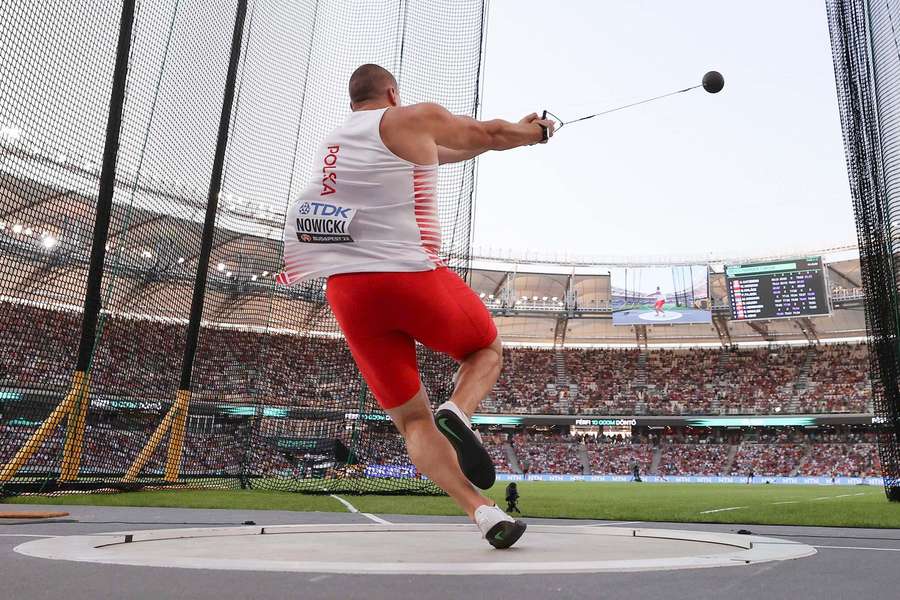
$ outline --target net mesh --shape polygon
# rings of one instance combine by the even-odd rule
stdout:
[[[122,4],[75,2],[62,8],[32,1],[0,6],[0,78],[18,85],[0,89],[0,310],[7,326],[0,331],[6,351],[0,359],[0,484],[4,492],[174,483],[166,470],[186,337],[238,1],[146,0],[137,3],[131,40],[125,101],[96,339],[86,377],[89,384],[76,478],[60,477],[67,437],[79,428],[75,410],[41,435],[41,426],[71,395],[82,317]],[[199,341],[193,367],[183,449],[177,460],[177,484],[329,492],[438,493],[411,465],[399,437],[362,382],[324,298],[323,280],[288,288],[275,283],[281,267],[282,230],[287,204],[311,174],[310,156],[323,137],[349,114],[346,80],[359,63],[375,62],[396,73],[404,102],[438,101],[456,114],[477,114],[485,8],[483,0],[379,0],[363,3],[346,0],[250,0],[247,5],[212,246]],[[468,268],[475,164],[470,161],[440,168],[438,198],[446,261],[463,274]],[[449,397],[453,362],[420,348],[422,378],[435,404]]]
[[[900,191],[900,130],[900,53],[898,43],[900,28],[900,2],[894,0],[872,3],[862,0],[828,0],[827,5],[840,112],[850,181],[857,226],[861,269],[864,287],[875,422],[886,493],[891,500],[900,500],[900,366],[900,296],[898,292],[899,271],[896,259],[899,210],[896,200]]]

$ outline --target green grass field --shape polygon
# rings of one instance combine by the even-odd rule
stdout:
[[[599,483],[577,482],[520,482],[522,516],[639,521],[728,523],[900,528],[900,503],[888,503],[880,487],[811,486]],[[47,497],[39,496],[8,498],[5,503],[249,509],[346,512],[345,506],[329,496],[253,490],[179,490]],[[381,514],[460,515],[459,511],[447,497],[384,496],[344,496],[360,511]],[[504,485],[497,485],[489,493],[502,507]]]

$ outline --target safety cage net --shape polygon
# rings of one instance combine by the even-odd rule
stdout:
[[[403,442],[362,381],[324,298],[323,279],[288,288],[275,280],[282,267],[282,233],[286,207],[312,174],[311,155],[326,134],[349,114],[346,80],[358,64],[377,62],[397,75],[403,102],[437,101],[456,114],[477,115],[487,0],[139,0],[51,3],[28,0],[0,4],[0,360],[0,494],[170,486],[273,489],[309,492],[440,493],[410,465]],[[468,270],[475,164],[470,161],[440,167],[438,199],[445,262],[464,275]],[[448,399],[455,366],[451,360],[419,349],[421,376],[433,403]]]
[[[886,494],[890,500],[900,501],[900,381],[900,275],[898,230],[900,187],[900,25],[900,2],[893,0],[870,2],[866,0],[827,0],[827,8],[839,105],[850,185],[857,226],[860,262],[864,288],[874,412],[873,427],[876,432]]]

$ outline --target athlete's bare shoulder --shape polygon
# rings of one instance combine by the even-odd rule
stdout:
[[[384,117],[383,121],[387,121],[392,124],[401,124],[405,127],[416,127],[428,131],[432,129],[436,123],[448,118],[452,118],[452,114],[439,104],[431,102],[424,102],[405,106],[395,107],[388,110]]]
[[[433,164],[437,162],[437,145],[435,139],[435,131],[444,115],[452,117],[446,109],[435,103],[420,103],[411,105],[391,108],[386,111],[381,122],[380,131],[383,142],[393,153],[406,160],[419,164]]]

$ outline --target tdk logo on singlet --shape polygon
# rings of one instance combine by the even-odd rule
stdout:
[[[305,202],[299,206],[299,213],[303,215],[310,214],[318,216],[334,216],[340,218],[348,219],[352,217],[349,212],[351,209],[334,205],[316,202]]]
[[[349,227],[356,213],[356,209],[318,202],[303,202],[298,208],[298,216],[296,220],[296,232],[298,241],[305,243],[339,243],[352,242],[353,238],[349,235]]]

